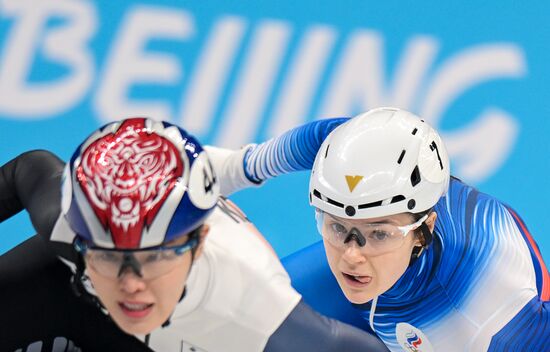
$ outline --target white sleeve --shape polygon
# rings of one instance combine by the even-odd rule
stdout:
[[[244,159],[247,152],[256,145],[254,144],[250,144],[238,150],[233,150],[211,146],[204,146],[217,176],[218,176],[221,188],[221,195],[228,196],[240,190],[251,187],[259,187],[261,183],[251,181],[245,174],[244,165]]]

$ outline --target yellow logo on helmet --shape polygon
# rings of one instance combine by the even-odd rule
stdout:
[[[345,175],[346,181],[351,194],[357,185],[363,178],[363,176],[357,175],[355,176]]]

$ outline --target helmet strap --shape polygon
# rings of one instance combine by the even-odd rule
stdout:
[[[420,257],[425,250],[429,248],[429,247],[433,241],[433,235],[429,228],[425,222],[423,222],[419,227],[421,231],[424,238],[424,242],[423,240],[422,246],[417,246],[413,249],[410,260],[409,265],[410,266]]]
[[[420,225],[420,229],[424,237],[424,241],[423,248],[426,249],[430,246],[433,241],[433,235],[429,228],[425,222],[424,222]]]
[[[75,272],[73,274],[71,278],[71,287],[74,294],[78,297],[82,297],[85,291],[82,283],[85,267],[83,256],[79,253],[77,253],[75,266],[76,266]]]
[[[85,263],[84,258],[82,254],[77,252],[76,260],[75,264],[76,268],[75,272],[71,278],[71,287],[73,292],[77,297],[82,299],[86,302],[93,305],[97,306],[101,309],[105,311],[106,310],[97,297],[89,293],[84,286],[83,282],[86,278],[86,275],[84,274],[85,268]]]

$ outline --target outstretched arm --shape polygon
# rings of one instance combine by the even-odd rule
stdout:
[[[229,195],[242,189],[259,185],[266,180],[287,173],[311,169],[317,153],[324,140],[336,127],[349,120],[348,118],[333,118],[314,121],[290,130],[278,137],[269,140],[258,145],[251,144],[239,150],[235,151],[209,146],[205,148],[221,181],[221,192],[225,195]]]

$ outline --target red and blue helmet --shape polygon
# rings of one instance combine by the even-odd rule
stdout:
[[[103,126],[86,139],[77,149],[65,169],[62,188],[62,210],[71,228],[81,239],[94,246],[106,248],[137,249],[160,246],[192,231],[203,223],[218,201],[220,186],[208,156],[197,140],[182,129],[175,125],[146,118],[130,118]]]

